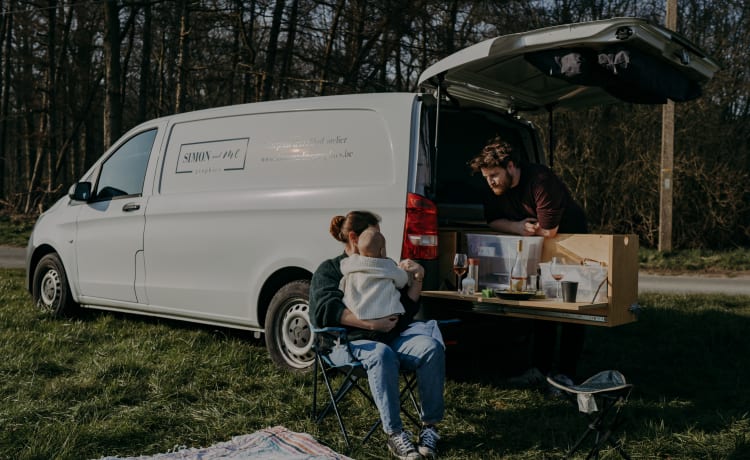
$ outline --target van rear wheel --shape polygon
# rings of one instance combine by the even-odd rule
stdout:
[[[284,285],[273,297],[270,303],[265,322],[265,340],[271,359],[282,368],[300,373],[310,371],[314,358],[314,353],[312,349],[313,335],[309,317],[309,293],[310,283],[306,280],[297,280]]]
[[[63,265],[59,257],[55,252],[44,256],[38,264],[34,272],[32,291],[32,295],[35,305],[41,309],[53,315],[58,317],[71,314],[77,306],[72,297],[68,283],[67,276]]]

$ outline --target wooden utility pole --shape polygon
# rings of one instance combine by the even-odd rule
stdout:
[[[673,100],[668,100],[663,109],[662,122],[661,162],[660,185],[660,211],[658,248],[659,252],[672,251],[672,228],[673,192],[674,138],[674,128],[675,108]],[[666,12],[665,25],[667,29],[676,30],[677,24],[677,0],[666,0]]]

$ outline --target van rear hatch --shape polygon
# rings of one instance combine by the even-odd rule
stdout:
[[[447,57],[428,68],[420,77],[419,85],[426,90],[440,86],[446,96],[463,107],[487,107],[512,112],[549,110],[554,108],[576,109],[617,102],[661,104],[668,100],[685,101],[700,97],[702,87],[718,69],[718,65],[702,51],[683,37],[662,27],[637,18],[616,18],[606,20],[558,26],[493,38],[464,49]]]

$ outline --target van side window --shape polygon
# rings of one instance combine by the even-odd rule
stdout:
[[[157,130],[153,129],[138,134],[127,141],[114,152],[101,166],[99,179],[94,197],[98,200],[106,200],[119,196],[138,195],[142,194],[146,170]]]

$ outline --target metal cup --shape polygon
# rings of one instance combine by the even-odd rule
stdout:
[[[578,282],[568,281],[562,281],[561,284],[562,296],[563,302],[575,302],[576,300],[577,290],[578,286]]]

